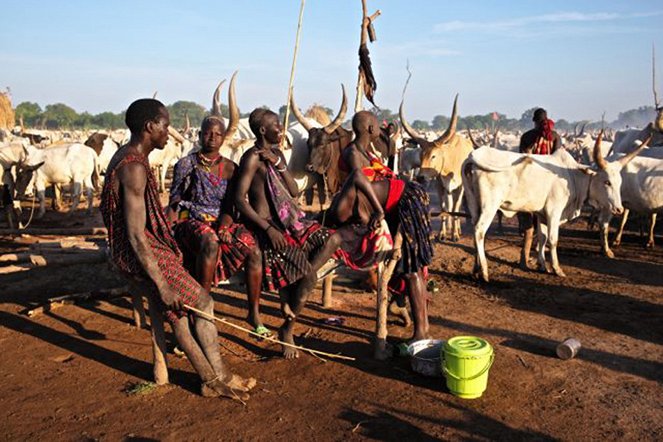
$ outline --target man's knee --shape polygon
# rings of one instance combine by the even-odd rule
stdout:
[[[216,235],[212,234],[207,234],[202,237],[200,250],[203,257],[207,259],[214,258],[217,256],[219,247],[218,242]]]
[[[195,307],[200,310],[207,311],[213,308],[214,302],[210,294],[206,290],[201,287],[199,290],[198,297]]]
[[[337,250],[340,247],[341,243],[341,235],[337,232],[336,232],[331,235],[327,241],[327,247],[328,247],[333,251]]]
[[[262,254],[260,248],[256,247],[249,253],[247,259],[247,269],[255,271],[261,269],[262,265]]]

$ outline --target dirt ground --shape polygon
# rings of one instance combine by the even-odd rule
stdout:
[[[492,283],[482,285],[471,278],[473,246],[467,235],[458,243],[437,244],[430,276],[438,285],[430,310],[431,336],[442,339],[458,335],[475,335],[490,341],[496,352],[487,390],[480,399],[464,400],[450,394],[441,378],[426,378],[412,372],[407,359],[398,357],[383,363],[372,359],[371,339],[374,328],[375,295],[357,290],[351,282],[336,285],[333,309],[323,309],[317,289],[296,329],[298,345],[354,357],[355,361],[320,360],[307,354],[292,362],[280,359],[276,347],[229,328],[220,327],[221,352],[236,372],[258,378],[259,384],[246,405],[228,400],[202,398],[198,394],[199,384],[188,361],[169,354],[171,385],[132,395],[132,385],[152,380],[150,331],[133,328],[129,298],[84,302],[31,318],[21,312],[49,297],[123,285],[103,264],[48,267],[0,276],[0,380],[0,434],[7,440],[560,440],[663,440],[663,239],[656,250],[644,250],[635,234],[628,235],[613,261],[598,254],[598,232],[588,232],[580,221],[561,232],[560,259],[568,278],[518,270],[516,265],[520,238],[512,222],[507,225],[505,236],[489,235],[487,246]],[[214,288],[217,315],[245,326],[245,298],[241,287]],[[83,211],[72,217],[49,211],[45,219],[34,222],[33,226],[101,226],[100,216],[86,217]],[[583,347],[576,359],[564,361],[555,357],[555,346],[569,335],[581,340]],[[261,308],[267,325],[273,329],[280,324],[277,299],[266,295]],[[1,253],[25,249],[26,243],[53,237],[0,238]],[[390,323],[390,336],[396,339],[407,337],[412,331]],[[326,325],[323,319],[334,316],[345,318],[344,325]]]

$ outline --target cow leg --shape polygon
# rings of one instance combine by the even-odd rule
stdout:
[[[620,225],[616,236],[614,241],[613,242],[613,247],[618,247],[621,243],[622,234],[629,215],[630,210],[625,208],[624,211]]]
[[[62,194],[60,186],[57,184],[53,184],[53,191],[52,208],[55,212],[61,210],[62,206]]]
[[[538,239],[537,250],[538,250],[537,259],[537,264],[538,270],[545,273],[547,270],[545,256],[545,247],[547,243],[548,239],[548,230],[549,226],[540,221],[539,221],[537,229],[538,235],[537,234]],[[532,231],[533,229],[527,229]],[[527,236],[527,230],[526,233]]]
[[[83,186],[85,194],[87,201],[87,213],[88,215],[92,213],[93,205],[93,200],[94,192],[93,194],[94,185],[93,187],[91,176],[83,178]]]
[[[165,164],[161,166],[160,173],[160,192],[163,193],[166,191],[165,186],[166,177],[168,169],[168,165]]]
[[[646,245],[646,248],[653,248],[654,246],[654,230],[656,222],[657,215],[656,213],[652,213],[650,217],[650,219],[648,241]]]
[[[75,182],[73,183],[72,192],[72,205],[70,209],[69,214],[71,215],[77,210],[80,200],[80,198],[82,190],[82,186],[81,182]]]
[[[443,212],[450,209],[446,209],[446,196],[444,187],[442,182],[440,179],[436,179],[435,181],[441,213],[440,220],[440,229],[437,236],[437,241],[443,241],[447,236],[447,218]]]
[[[464,194],[463,188],[460,187],[454,191],[453,200],[454,201],[452,210],[455,212],[460,212]],[[457,216],[452,217],[453,228],[452,237],[452,241],[456,242],[460,240],[461,232],[461,219]]]
[[[609,258],[614,258],[615,256],[609,245],[609,225],[611,217],[610,212],[603,213],[603,212],[598,215],[598,221],[600,225],[601,231],[601,245],[602,251],[605,256]]]
[[[475,225],[474,234],[476,252],[475,275],[480,268],[481,272],[481,277],[485,282],[489,282],[488,269],[484,245],[486,233],[495,214],[497,209],[496,207],[482,207],[481,213]]]
[[[45,213],[45,189],[35,191],[37,192],[37,197],[39,205],[39,209],[37,214],[34,218],[38,219],[42,218]]]
[[[551,221],[549,217],[549,229],[550,251],[553,272],[560,277],[567,277],[559,264],[557,252],[557,247],[559,235],[559,217],[555,216]]]

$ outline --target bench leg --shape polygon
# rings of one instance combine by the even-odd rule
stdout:
[[[327,275],[323,280],[322,291],[322,304],[324,308],[332,308],[332,299],[333,287],[334,273]]]
[[[137,328],[146,328],[147,325],[146,322],[145,312],[143,303],[143,299],[139,291],[133,290],[130,295],[133,309],[133,313],[134,325]]]

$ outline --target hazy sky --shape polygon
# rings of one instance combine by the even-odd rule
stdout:
[[[429,120],[436,114],[448,115],[455,92],[460,93],[459,108],[460,114],[483,114],[496,110],[517,118],[530,107],[545,106],[553,119],[599,119],[605,110],[610,121],[621,111],[653,103],[651,76],[651,43],[658,47],[659,96],[663,88],[663,1],[467,1],[367,0],[370,13],[379,7],[383,14],[375,23],[377,42],[369,46],[378,85],[376,101],[379,106],[397,111],[407,73],[405,67],[408,59],[413,74],[406,96],[407,118]],[[0,88],[10,86],[14,103],[33,100],[43,106],[62,101],[80,112],[123,111],[132,100],[150,95],[158,89],[158,98],[167,104],[180,100],[190,100],[211,107],[211,95],[218,82],[238,69],[237,94],[242,112],[264,104],[276,109],[286,100],[300,2],[296,0],[210,1],[94,0],[2,0],[0,23]],[[361,0],[308,0],[305,7],[303,29],[294,86],[298,104],[305,109],[314,101],[338,110],[341,82],[345,84],[352,108],[356,88]]]

